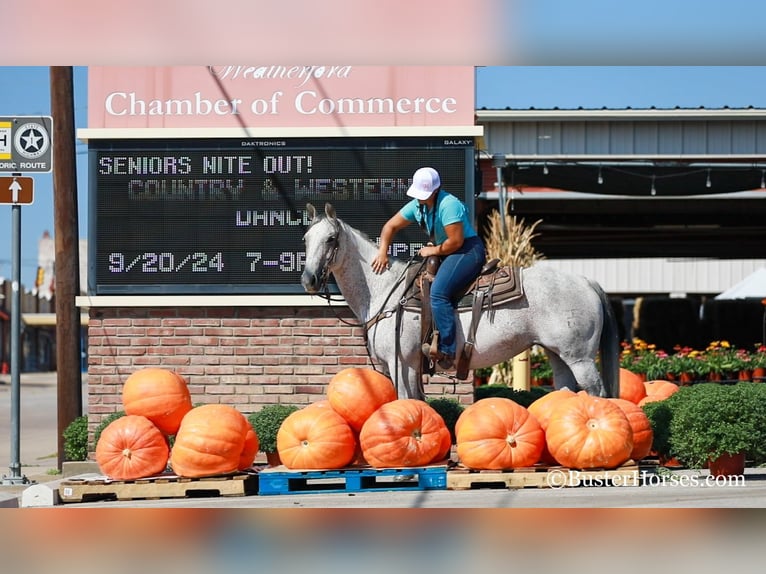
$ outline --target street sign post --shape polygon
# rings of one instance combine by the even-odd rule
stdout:
[[[26,116],[6,117],[0,116],[0,173],[5,172],[48,173],[52,172],[52,116]]]
[[[0,177],[0,204],[25,205],[33,204],[33,193],[34,181],[32,177],[18,176],[13,176],[9,177]]]

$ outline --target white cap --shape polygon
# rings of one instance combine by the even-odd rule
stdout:
[[[441,185],[439,173],[431,167],[424,167],[417,170],[413,176],[413,182],[411,186],[407,191],[407,195],[419,200],[427,200]]]

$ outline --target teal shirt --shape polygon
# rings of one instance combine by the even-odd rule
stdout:
[[[426,210],[425,205],[421,211],[421,205],[417,199],[413,199],[402,207],[399,213],[408,221],[420,224],[424,217],[426,233],[430,234],[433,225],[435,244],[439,245],[448,239],[444,227],[457,222],[463,222],[463,235],[466,239],[477,235],[468,215],[468,211],[462,201],[445,191],[440,190],[435,207],[436,213],[432,210]]]

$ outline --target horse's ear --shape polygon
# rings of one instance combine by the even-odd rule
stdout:
[[[336,219],[336,213],[334,208],[330,203],[326,203],[325,206],[325,213],[329,219]]]
[[[315,219],[316,215],[316,210],[314,206],[310,203],[306,203],[306,209],[309,216],[309,220],[312,221]]]

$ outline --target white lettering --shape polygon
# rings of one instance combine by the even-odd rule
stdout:
[[[239,114],[238,106],[242,103],[241,99],[224,100],[222,99],[212,100],[202,97],[201,92],[195,92],[193,99],[178,99],[160,100],[155,99],[147,101],[137,98],[135,92],[128,93],[122,92],[115,92],[106,96],[105,107],[107,114],[115,116],[176,116],[235,115]]]
[[[395,100],[391,98],[377,98],[373,97],[365,99],[360,98],[318,99],[317,93],[309,90],[297,93],[294,102],[296,111],[304,115],[335,115],[381,115],[397,113],[402,114],[426,114],[431,115],[443,113],[451,114],[456,112],[455,105],[456,99],[448,97],[443,99],[438,97],[424,98],[400,98]]]

